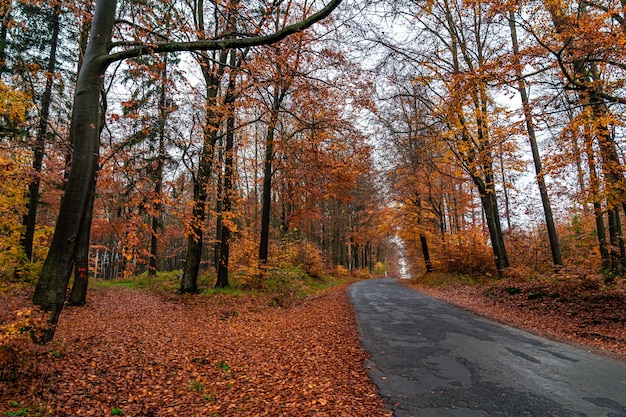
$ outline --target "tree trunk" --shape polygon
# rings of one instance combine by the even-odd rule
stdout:
[[[502,153],[502,149],[500,149],[499,155],[500,169],[500,173],[502,184],[504,197],[505,209],[505,215],[507,222],[507,229],[511,230],[512,226],[510,210],[509,194],[504,163],[504,159]]]
[[[221,79],[226,62],[228,51],[221,51],[217,65],[210,65],[212,61],[204,60],[202,68],[206,84],[207,104],[206,125],[204,133],[204,143],[197,172],[193,178],[193,195],[192,232],[188,235],[185,265],[178,293],[198,293],[197,282],[202,255],[203,244],[204,224],[206,215],[207,187],[210,180],[215,148],[219,135],[219,127],[221,118],[216,109]]]
[[[590,192],[593,202],[594,214],[598,239],[599,249],[601,259],[602,271],[610,271],[611,265],[611,260],[609,254],[608,246],[606,238],[606,232],[603,217],[603,212],[601,204],[596,197],[599,190],[599,181],[595,161],[595,157],[591,135],[589,131],[589,127],[585,124],[583,136],[588,165],[590,178]]]
[[[217,181],[216,192],[215,213],[216,221],[215,242],[213,245],[213,262],[215,270],[218,271],[220,259],[220,254],[222,226],[222,222],[223,218],[222,213],[224,209],[223,206],[224,191],[223,176],[224,175],[223,171],[224,167],[218,165],[223,162],[224,157],[223,144],[218,142],[217,146],[219,150],[216,160],[216,165],[215,170],[220,175],[216,175],[216,183]]]
[[[266,141],[263,179],[261,221],[261,229],[259,247],[259,263],[262,268],[266,267],[268,262],[269,240],[269,234],[271,218],[271,203],[272,183],[273,169],[272,164],[274,156],[274,141],[276,126],[278,122],[279,110],[286,93],[284,90],[282,93],[276,85],[273,97],[272,109],[268,126]]]
[[[504,269],[509,267],[508,258],[503,240],[495,192],[491,187],[486,187],[484,183],[493,184],[493,180],[487,177],[484,182],[476,176],[472,177],[479,190],[482,205],[485,218],[491,241],[494,258],[499,278],[504,277]]]
[[[56,67],[56,59],[60,28],[60,7],[57,3],[52,10],[52,32],[50,42],[50,50],[48,64],[46,70],[46,83],[44,93],[42,97],[39,121],[33,155],[33,170],[35,174],[34,178],[29,186],[28,199],[28,211],[23,220],[25,231],[22,237],[21,241],[27,260],[33,262],[33,245],[36,223],[37,211],[40,198],[40,178],[42,170],[45,147],[48,131],[48,124],[50,107],[52,100],[52,89],[54,82]]]
[[[81,226],[81,230],[74,270],[74,281],[68,302],[69,305],[77,306],[86,304],[86,299],[88,287],[89,275],[89,256],[91,224],[95,197],[96,181],[94,181],[91,192],[89,207],[84,220],[85,224]]]
[[[11,23],[10,8],[6,5],[3,11],[2,20],[0,24],[0,77],[6,70],[6,51],[8,30]]]
[[[229,224],[233,220],[223,217],[230,215],[232,206],[231,201],[231,194],[233,191],[233,176],[234,172],[233,163],[233,156],[235,120],[234,113],[231,109],[227,121],[226,145],[225,149],[223,193],[221,232],[220,240],[219,260],[217,274],[216,288],[225,288],[230,286],[228,279],[229,254],[231,233]]]
[[[74,103],[71,127],[74,144],[74,152],[66,189],[62,199],[58,218],[49,252],[43,266],[42,271],[33,296],[33,302],[44,310],[51,312],[50,318],[51,330],[40,340],[45,343],[53,338],[54,330],[64,303],[81,230],[86,225],[84,220],[88,210],[90,195],[96,173],[99,153],[99,100],[106,64],[107,45],[111,38],[116,10],[116,0],[101,0],[97,3],[91,30],[90,40],[86,50],[84,62],[79,73]]]
[[[607,206],[609,225],[609,233],[611,244],[608,254],[611,272],[621,274],[626,264],[626,248],[622,237],[620,217],[616,207],[622,204],[626,210],[626,203],[622,195],[624,191],[621,184],[624,180],[621,164],[615,142],[609,129],[610,117],[610,112],[604,99],[601,95],[601,82],[601,73],[593,55],[583,57],[575,60],[571,63],[572,76],[585,87],[579,89],[580,102],[585,110],[590,109],[592,116],[589,121],[597,138],[602,162],[602,171],[608,193]],[[570,24],[567,18],[569,12],[565,9],[566,5],[555,3],[549,5],[548,9],[557,33],[561,34],[567,31]],[[567,45],[563,52],[568,53],[576,48],[576,44],[573,39]],[[587,4],[581,4],[581,9],[577,12],[585,15]],[[596,224],[600,225],[596,204],[593,205],[596,210]],[[607,262],[603,255],[603,270]]]
[[[224,166],[223,193],[221,217],[221,227],[219,257],[217,272],[216,288],[226,288],[230,286],[228,277],[231,231],[230,224],[234,221],[230,218],[232,206],[231,195],[233,191],[234,178],[234,144],[235,122],[235,104],[236,98],[235,91],[237,71],[238,65],[236,65],[236,51],[231,51],[231,72],[224,102],[227,111],[226,130],[226,142],[224,152]]]
[[[516,74],[518,81],[518,89],[521,98],[527,131],[532,153],[536,175],[536,179],[540,193],[551,250],[554,267],[558,269],[563,265],[560,247],[546,186],[544,176],[542,169],[542,165],[535,133],[530,104],[523,75],[519,58],[520,54],[519,49],[514,12],[510,9],[509,14],[509,23],[514,55],[514,63],[516,67]]]
[[[426,236],[424,234],[420,234],[420,241],[424,260],[427,273],[432,272],[435,270],[433,266],[430,258],[427,240]]]
[[[618,275],[622,274],[624,270],[626,250],[622,234],[619,210],[620,203],[623,203],[623,191],[621,182],[625,181],[621,172],[622,167],[616,146],[608,127],[607,122],[609,116],[609,112],[604,101],[593,92],[590,96],[590,100],[597,139],[602,159],[602,171],[609,191],[609,195],[607,203],[608,207],[608,220],[610,243],[611,272]]]
[[[622,275],[626,261],[626,248],[622,235],[619,206],[624,203],[622,184],[624,180],[621,163],[616,145],[609,128],[610,112],[605,102],[596,90],[582,92],[580,96],[583,105],[589,108],[592,116],[589,121],[593,129],[599,146],[602,171],[608,193],[607,204],[609,234],[610,244],[609,249],[610,271],[615,274]],[[594,64],[575,62],[574,68],[577,78],[584,79],[591,77],[590,81],[600,81],[599,69]],[[587,72],[584,68],[588,68]]]
[[[151,220],[151,231],[150,254],[148,274],[155,277],[158,269],[158,246],[159,236],[163,226],[161,218],[162,205],[162,195],[164,167],[166,155],[165,154],[165,137],[166,133],[165,128],[167,115],[166,102],[167,97],[166,93],[167,87],[167,55],[164,55],[164,66],[161,78],[161,88],[159,100],[159,127],[158,138],[159,142],[155,173],[154,199],[156,199],[155,212]]]

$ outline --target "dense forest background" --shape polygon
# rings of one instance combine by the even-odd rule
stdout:
[[[109,39],[103,44],[106,66],[96,91],[77,87],[89,41],[99,40],[92,26],[96,3],[88,1],[1,1],[0,6],[0,275],[5,282],[38,280],[52,243],[58,218],[75,216],[77,233],[70,235],[68,257],[74,271],[75,303],[84,302],[87,278],[106,279],[180,270],[180,292],[197,292],[197,274],[211,274],[217,285],[261,286],[268,270],[295,267],[314,277],[326,274],[398,274],[401,269],[522,277],[564,269],[580,275],[603,273],[608,283],[625,272],[626,252],[621,225],[626,207],[623,146],[624,136],[626,9],[617,1],[376,1],[345,2],[319,23],[270,44],[204,49],[184,45],[203,40],[239,40],[276,32],[325,7],[321,2],[160,0],[110,2],[115,13]],[[99,97],[98,121],[89,125],[98,132],[96,179],[83,207],[60,216],[62,198],[84,141],[75,128],[82,121],[73,103],[86,92]],[[51,302],[35,297],[39,305],[51,308]]]

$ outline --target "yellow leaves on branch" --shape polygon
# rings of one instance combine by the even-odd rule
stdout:
[[[29,182],[28,167],[28,159],[25,151],[8,151],[0,148],[0,231],[0,277],[11,274],[22,252],[20,241],[22,230],[22,221],[27,209],[27,191]]]
[[[0,116],[3,120],[4,123],[16,124],[24,122],[25,120],[26,113],[31,105],[30,99],[28,95],[22,92],[13,89],[0,81]]]
[[[0,345],[9,340],[21,337],[25,330],[33,326],[31,321],[33,310],[28,308],[24,308],[13,313],[15,314],[14,320],[0,324]]]
[[[7,355],[10,356],[11,352],[22,352],[30,342],[30,333],[34,332],[35,334],[46,329],[48,316],[28,301],[29,287],[14,283],[9,284],[0,282],[0,304],[3,308],[0,312],[0,375],[6,368]]]

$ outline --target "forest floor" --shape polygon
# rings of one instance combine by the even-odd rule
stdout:
[[[355,319],[343,284],[305,297],[278,298],[270,293],[217,293],[195,296],[175,296],[170,292],[157,292],[121,286],[92,288],[86,307],[65,307],[54,341],[41,348],[30,343],[0,350],[4,357],[0,362],[0,417],[29,416],[208,416],[392,416],[364,369],[366,355],[359,343]],[[600,278],[578,279],[563,276],[519,283],[510,281],[464,282],[443,274],[429,274],[405,284],[486,317],[554,339],[582,344],[624,360],[626,356],[626,281],[622,279],[610,286],[604,285]],[[26,289],[0,297],[0,313],[7,307],[26,304],[31,291]],[[7,361],[13,351],[15,362]]]
[[[217,294],[179,297],[130,288],[96,288],[91,290],[86,307],[65,307],[53,342],[44,348],[21,353],[19,370],[13,381],[0,382],[0,416],[173,416],[181,417],[268,416],[391,416],[364,368],[366,355],[359,343],[356,323],[345,289],[345,284],[312,294],[305,299],[278,300],[269,294]]]
[[[476,281],[469,278],[467,283],[459,282],[458,278],[444,274],[432,273],[405,282],[408,286],[487,318],[543,336],[560,341],[579,344],[593,350],[626,361],[626,280],[618,277],[612,285],[605,285],[602,276],[589,276],[581,277],[566,273],[523,281],[506,279],[498,281]]]

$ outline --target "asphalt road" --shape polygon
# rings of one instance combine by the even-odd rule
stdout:
[[[480,318],[470,313],[407,288],[393,279],[378,279],[357,282],[349,288],[351,300],[356,311],[362,345],[371,354],[367,365],[370,376],[393,409],[396,417],[414,416],[418,417],[553,416],[626,417],[626,363],[591,353],[573,346],[552,341]]]

